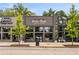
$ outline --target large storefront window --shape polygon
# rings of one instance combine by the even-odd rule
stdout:
[[[58,34],[59,37],[62,37],[62,31],[59,31]]]
[[[7,33],[3,33],[3,40],[7,39],[10,40],[10,35]]]
[[[28,26],[26,32],[33,32],[33,27],[29,26],[29,28]]]
[[[10,30],[10,28],[8,27],[3,27],[3,32],[9,32]]]
[[[23,41],[34,41],[33,38],[33,33],[29,33],[25,35],[25,40]]]
[[[52,32],[52,27],[44,27],[45,32]]]
[[[0,28],[0,33],[1,31],[1,26]]]
[[[45,33],[45,41],[49,41],[53,40],[52,35],[52,33]]]
[[[44,28],[43,30],[43,27],[35,27],[35,32],[43,32]]]
[[[60,31],[62,31],[62,26],[59,26],[58,29]]]
[[[0,41],[1,39],[1,32],[0,34]]]

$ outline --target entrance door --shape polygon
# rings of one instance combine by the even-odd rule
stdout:
[[[43,40],[43,33],[35,33],[35,40],[38,38],[41,43]]]

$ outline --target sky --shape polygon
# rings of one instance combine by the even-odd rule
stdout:
[[[60,10],[64,10],[67,14],[68,13],[70,8],[72,4],[68,3],[23,3],[23,5],[26,9],[27,8],[36,14],[36,15],[41,16],[43,12],[48,10],[48,9],[52,8],[52,10],[58,10],[56,11]],[[12,8],[14,4],[15,3],[0,3],[0,9]],[[79,10],[79,4],[77,3],[75,4],[74,4],[76,9]]]

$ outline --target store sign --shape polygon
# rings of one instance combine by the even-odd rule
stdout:
[[[0,23],[3,24],[12,24],[12,22],[10,18],[9,18],[3,17],[5,18],[0,18]]]
[[[39,19],[37,20],[36,19],[32,20],[32,23],[35,24],[45,24],[46,22],[47,21],[43,19]]]

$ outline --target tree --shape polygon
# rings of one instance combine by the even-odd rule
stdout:
[[[0,16],[3,16],[3,10],[0,10]]]
[[[13,5],[13,7],[11,8],[7,8],[4,10],[0,10],[0,16],[13,16],[18,15],[19,12],[21,15],[31,16],[35,16],[35,13],[34,13],[27,8],[23,8],[25,7],[20,3]]]
[[[10,16],[8,17],[12,16],[15,16],[15,13],[13,9],[9,8],[8,8],[4,10],[0,10],[0,16]]]
[[[61,16],[67,17],[66,13],[62,10],[57,11],[55,14],[60,16],[63,17]]]
[[[50,8],[47,12],[45,11],[43,12],[43,16],[53,16],[55,14],[55,10],[53,10]]]
[[[19,14],[29,16],[34,16],[36,14],[34,13],[29,10],[27,9],[29,8],[24,8],[24,6],[20,3],[16,4],[18,5],[14,5],[14,7],[16,15],[19,13]]]
[[[62,31],[61,35],[62,33],[62,39],[61,40],[65,39],[64,38],[65,32],[64,27],[66,26],[64,25],[67,19],[67,15],[66,14],[63,10],[60,10],[56,12],[56,14],[58,17],[58,25],[59,23],[58,28],[59,28],[58,32],[60,32],[60,28]]]
[[[12,34],[15,35],[19,42],[19,46],[20,44],[20,43],[22,40],[22,35],[23,37],[26,33],[26,27],[27,26],[23,25],[22,21],[23,23],[22,19],[22,15],[18,15],[17,17],[16,15],[16,27],[15,25],[12,29]]]
[[[16,16],[15,15],[14,9],[8,8],[10,9],[6,9],[3,13],[3,16],[10,16],[8,17],[12,16]]]
[[[55,14],[55,10],[52,10],[51,7],[48,11],[48,15],[51,16],[53,16]]]
[[[78,21],[78,13],[75,9],[75,6],[73,4],[72,7],[70,9],[69,15],[69,19],[66,24],[67,25],[65,29],[68,33],[67,36],[70,36],[72,39],[72,46],[73,44],[73,38],[78,37],[76,36],[77,34],[77,30],[75,26],[77,24],[74,22]]]
[[[45,10],[43,13],[43,16],[48,16],[48,14]]]
[[[31,15],[31,11],[28,11],[28,9],[23,9],[25,8],[21,5],[23,4],[18,4],[18,6],[14,5],[15,9],[16,22],[16,26],[13,27],[12,32],[13,35],[16,36],[17,40],[18,38],[19,44],[20,45],[21,40],[22,42],[22,38],[20,37],[23,37],[26,33],[27,35],[26,30],[28,30],[28,27],[24,25],[23,26],[23,22],[22,19],[23,15],[29,15],[27,16]]]
[[[15,6],[15,10],[16,20],[16,26],[14,26],[12,30],[12,34],[16,36],[19,42],[19,46],[20,44],[20,43],[22,40],[22,38],[20,38],[26,34],[26,30],[29,28],[24,25],[23,24],[22,18],[24,14],[27,15],[25,14],[30,15],[31,15],[31,11],[28,11],[28,9],[26,9],[21,5],[23,4],[18,4],[18,6]]]

